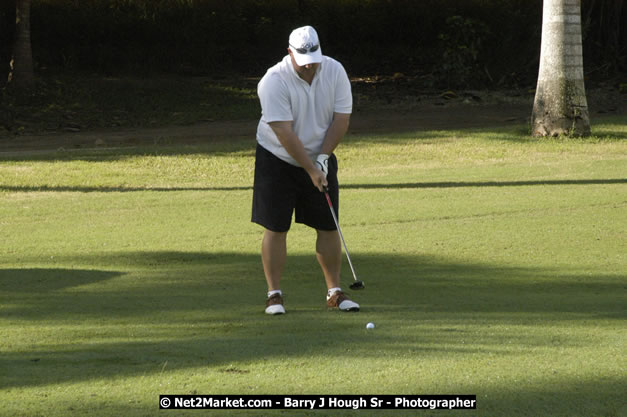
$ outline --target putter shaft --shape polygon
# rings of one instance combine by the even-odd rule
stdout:
[[[327,190],[324,191],[329,207],[334,221],[343,245],[353,276],[354,280],[358,282],[356,275],[346,244],[336,215],[329,195]]]

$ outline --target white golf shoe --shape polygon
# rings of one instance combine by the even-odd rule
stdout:
[[[266,300],[266,306],[265,313],[271,315],[285,314],[285,309],[283,305],[283,300],[281,294],[276,293],[278,294],[274,294]]]
[[[341,291],[336,291],[330,296],[327,295],[327,303],[328,307],[333,308],[337,308],[342,311],[355,312],[360,310],[360,306],[355,302],[349,299],[347,295]]]

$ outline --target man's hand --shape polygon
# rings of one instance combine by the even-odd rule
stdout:
[[[324,188],[329,186],[328,184],[325,172],[318,168],[317,162],[313,169],[308,171],[308,173],[315,187],[319,189],[320,192],[323,192]]]
[[[294,131],[292,121],[287,121],[283,122],[274,122],[268,123],[276,135],[282,145],[286,150],[306,171],[309,175],[314,186],[322,192],[324,187],[328,185],[326,175],[328,168],[326,164],[324,165],[325,169],[324,173],[318,163],[314,163],[307,154],[302,143]]]
[[[325,177],[325,179],[328,175],[328,163],[329,155],[325,154],[319,154],[317,158],[316,163],[317,167],[324,173]]]

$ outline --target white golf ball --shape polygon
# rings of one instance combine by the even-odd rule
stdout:
[[[368,324],[367,322],[366,328],[369,329],[374,329],[375,327],[374,323],[370,322]]]

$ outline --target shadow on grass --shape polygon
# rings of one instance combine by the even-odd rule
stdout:
[[[229,84],[199,77],[120,78],[105,78],[97,76],[57,75],[40,74],[36,94],[11,96],[5,95],[5,103],[0,102],[0,109],[8,113],[4,119],[7,128],[18,131],[20,127],[27,132],[65,132],[69,129],[134,128],[138,127],[151,128],[162,126],[193,123],[204,120],[256,119],[260,110],[254,83],[244,82]]]
[[[242,309],[260,310],[265,288],[260,257],[256,254],[189,252],[123,252],[92,256],[54,257],[57,265],[69,264],[85,266],[89,269],[40,268],[0,269],[0,290],[5,293],[12,306],[4,309],[3,314],[17,320],[81,320],[90,316],[95,305],[111,306],[121,304],[123,308],[105,312],[106,316],[118,318],[139,316],[153,311],[151,305],[159,305],[159,311],[206,311],[210,314],[222,311],[228,314],[236,300],[244,296]],[[626,316],[621,293],[624,288],[624,276],[601,274],[597,276],[582,275],[562,269],[521,268],[465,263],[456,263],[430,256],[377,255],[357,253],[353,256],[359,278],[365,281],[367,290],[354,293],[368,298],[367,309],[385,312],[499,313],[550,313],[546,320],[559,320],[560,313],[576,313],[615,318]],[[308,301],[307,293],[315,288],[322,293],[324,285],[313,255],[289,255],[284,285],[293,286],[295,303],[314,301],[318,303],[319,295]],[[353,280],[347,265],[344,261],[343,277],[345,287]],[[37,308],[21,303],[22,299],[37,300]],[[134,300],[129,305],[119,299]],[[30,262],[26,256],[21,262]]]
[[[424,359],[447,360],[485,354],[493,358],[508,356],[538,348],[588,348],[591,342],[568,332],[556,334],[531,330],[535,325],[568,326],[600,320],[625,320],[624,277],[613,275],[591,276],[565,270],[522,268],[453,262],[431,256],[352,254],[366,289],[351,295],[362,304],[362,312],[355,314],[328,311],[324,303],[324,283],[313,256],[290,255],[283,284],[288,314],[273,318],[263,314],[265,286],[258,254],[189,252],[123,252],[98,255],[54,258],[56,263],[73,267],[0,269],[1,317],[6,327],[28,333],[31,342],[4,340],[6,346],[21,346],[4,351],[0,359],[0,386],[6,389],[114,379],[172,372],[201,370],[208,375],[206,390],[217,381],[241,378],[261,372],[269,361],[288,359],[288,368],[275,370],[279,374],[294,377],[293,363],[311,363],[326,357],[331,360],[380,359],[382,354],[411,361]],[[569,414],[573,402],[592,412],[599,394],[612,392],[620,381],[566,381],[557,389],[533,392],[507,387],[499,391],[487,387],[487,398],[478,397],[481,406],[503,416],[514,406],[538,411],[537,402],[556,396],[574,401],[554,402],[540,414]],[[366,332],[362,325],[369,320],[378,322],[377,333]],[[344,284],[347,288],[351,275],[344,264]],[[35,257],[23,259],[24,264],[41,262]],[[296,393],[286,387],[279,393]]]
[[[33,293],[46,293],[105,281],[123,275],[119,272],[92,270],[82,270],[55,268],[27,268],[23,269],[0,269],[0,289],[3,293],[17,291],[24,294]]]
[[[48,138],[35,136],[35,143],[21,142],[19,137],[0,138],[0,160],[19,162],[28,161],[47,162],[70,161],[115,161],[137,156],[155,155],[160,156],[211,155],[243,153],[248,157],[254,157],[255,137],[257,118],[247,120],[234,120],[217,123],[212,122],[169,128],[148,128],[125,131],[96,131]],[[420,115],[424,122],[417,121],[409,126],[385,118],[379,123],[362,123],[356,122],[344,141],[352,146],[371,146],[375,144],[401,144],[405,143],[442,144],[466,139],[479,138],[493,141],[532,145],[543,142],[594,143],[627,139],[627,132],[622,128],[627,121],[627,117],[617,116],[604,118],[592,126],[594,136],[590,138],[534,138],[529,135],[529,126],[518,124],[505,126],[501,123],[453,123],[446,117],[439,114],[442,123],[431,124],[428,115]],[[98,147],[93,144],[103,140],[109,147]],[[184,116],[188,112],[174,112]],[[241,93],[226,92],[237,96]],[[151,118],[156,116],[151,112]]]
[[[471,393],[477,395],[477,410],[471,410],[374,410],[361,409],[309,410],[229,410],[221,414],[217,410],[206,412],[218,416],[282,416],[317,417],[336,416],[341,417],[352,416],[356,417],[423,416],[439,417],[462,416],[504,416],[508,417],[551,416],[558,417],[595,416],[599,415],[611,417],[625,416],[625,407],[618,398],[611,401],[604,401],[608,394],[617,392],[617,387],[624,386],[624,380],[620,378],[606,378],[601,381],[592,380],[565,381],[544,390],[512,386],[500,388],[492,388]],[[107,411],[110,415],[139,416],[150,415],[145,405],[132,402],[108,404]],[[316,394],[335,394],[348,392],[343,388],[335,388],[324,393],[316,392]],[[158,403],[160,391],[147,401],[149,408]],[[207,390],[198,393],[209,395],[214,391]],[[246,375],[236,375],[231,378],[245,378]],[[167,416],[173,412],[163,411]],[[399,395],[399,391],[395,391],[392,395]],[[286,390],[279,392],[285,396]],[[186,392],[176,394],[190,394]],[[377,393],[367,392],[371,395]]]
[[[447,188],[492,187],[544,186],[567,185],[598,185],[627,184],[627,178],[617,178],[615,179],[593,179],[571,180],[497,181],[478,181],[474,182],[458,181],[436,182],[394,183],[368,184],[342,184],[341,189],[414,189]],[[252,190],[252,186],[191,187],[151,187],[97,186],[92,187],[82,186],[6,186],[0,185],[0,192],[71,192],[90,193],[115,192],[119,193],[132,192],[142,192],[146,191],[157,192],[196,191],[247,191]]]
[[[566,270],[498,266],[455,262],[430,256],[352,254],[360,278],[366,282],[366,290],[350,294],[362,305],[362,312],[353,314],[327,310],[324,303],[324,284],[313,255],[289,256],[283,286],[288,314],[273,318],[263,314],[265,287],[258,254],[189,252],[122,252],[88,256],[55,257],[55,268],[0,269],[2,334],[9,335],[0,359],[0,385],[6,390],[40,387],[46,391],[59,384],[112,382],[129,377],[147,377],[146,382],[156,384],[171,373],[202,374],[204,380],[183,393],[221,393],[220,387],[245,386],[247,378],[268,372],[268,363],[283,385],[300,376],[299,364],[312,368],[318,360],[369,363],[389,357],[397,361],[444,363],[484,358],[487,364],[499,358],[519,360],[536,352],[589,349],[597,343],[569,330],[571,326],[599,326],[599,321],[620,323],[627,315],[624,305],[624,275],[588,275]],[[617,388],[625,382],[609,376],[597,380],[547,373],[547,381],[560,381],[539,386],[536,390],[495,384],[473,385],[460,379],[458,387],[474,387],[480,409],[491,415],[619,415]],[[403,390],[406,376],[390,374],[380,390]],[[336,415],[388,415],[384,412],[340,411]],[[145,414],[146,410],[132,403],[123,415]],[[373,377],[372,370],[356,368],[357,379]],[[328,387],[334,393],[354,393],[349,386]],[[287,384],[270,393],[298,393]],[[366,321],[377,322],[376,332],[367,332],[363,327]],[[23,264],[41,264],[41,260],[35,257],[22,259]],[[351,276],[345,263],[343,274],[346,288]],[[325,410],[307,415],[328,415]],[[550,329],[543,332],[536,330],[544,325]],[[159,392],[153,393],[156,407]]]
[[[274,357],[306,357],[314,355],[353,356],[356,350],[365,357],[376,355],[383,341],[365,335],[361,323],[372,316],[402,330],[386,332],[385,349],[427,355],[441,355],[445,352],[476,353],[489,351],[505,354],[500,342],[504,335],[489,336],[466,332],[461,326],[469,321],[490,325],[530,325],[536,323],[567,323],[579,320],[624,319],[624,277],[613,275],[589,276],[562,270],[518,268],[448,262],[442,259],[396,255],[353,255],[360,277],[366,284],[366,290],[352,294],[362,305],[362,312],[354,315],[327,311],[324,301],[324,285],[313,256],[290,256],[283,284],[288,314],[282,317],[266,317],[263,313],[265,287],[259,257],[253,254],[186,252],[127,252],[84,257],[56,258],[58,264],[82,265],[90,269],[34,268],[0,270],[0,288],[3,294],[2,318],[12,326],[41,325],[41,334],[51,331],[48,327],[86,328],[84,336],[77,341],[36,344],[22,351],[4,352],[0,364],[9,371],[2,385],[15,387],[56,383],[155,372],[159,364],[168,363],[168,368],[216,367],[216,372],[234,363],[247,363]],[[556,341],[551,335],[540,337],[513,330],[506,337],[523,347],[551,345]],[[562,335],[560,343],[577,347],[578,341]],[[344,264],[344,285],[348,287],[350,273]],[[89,333],[100,327],[93,340],[89,341]]]

